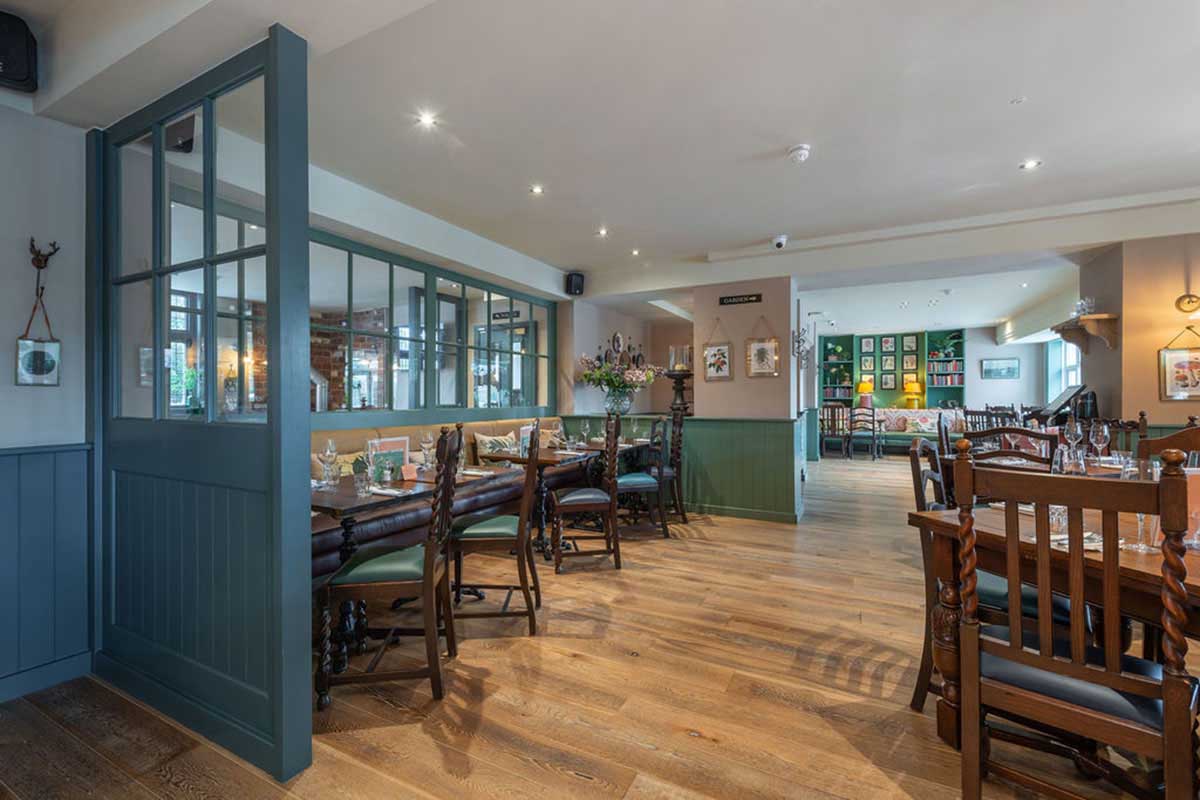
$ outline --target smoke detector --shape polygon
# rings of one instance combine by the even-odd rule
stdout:
[[[788,160],[794,164],[801,164],[808,160],[811,154],[811,146],[808,144],[798,144],[788,148],[787,155]]]

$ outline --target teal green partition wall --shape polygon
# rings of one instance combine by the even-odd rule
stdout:
[[[790,523],[797,522],[803,510],[802,486],[806,459],[806,423],[806,413],[797,419],[746,419],[687,417],[684,427],[683,454],[683,479],[685,504],[689,511]],[[603,417],[594,415],[570,415],[563,417],[568,433],[578,433],[580,420],[589,419],[593,436],[599,431]],[[653,415],[635,415],[647,432]]]
[[[92,668],[108,680],[284,781],[311,763],[311,614],[309,496],[307,43],[278,25],[266,39],[89,139],[101,144],[88,203],[104,222],[93,234],[105,255],[93,287],[102,322],[97,357],[97,501],[101,531],[100,614]],[[262,145],[257,163],[264,207],[265,235],[256,243],[222,241],[215,208],[218,193],[231,191],[216,120],[227,108],[234,117],[241,103],[247,112],[240,120],[260,120]],[[251,324],[267,343],[267,414],[242,415],[217,376],[218,332]],[[186,212],[170,202],[169,182],[186,181],[203,196],[203,209]],[[247,273],[253,268],[262,294],[251,303]],[[176,227],[190,223],[190,236],[177,235]]]

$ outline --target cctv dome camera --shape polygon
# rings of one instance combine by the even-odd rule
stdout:
[[[772,241],[773,245],[776,249],[782,249],[787,246],[788,240],[788,235],[780,235],[775,237],[774,237]]]

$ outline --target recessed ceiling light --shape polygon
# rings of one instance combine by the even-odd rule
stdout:
[[[640,251],[638,249],[634,249],[631,251],[631,255],[635,257],[639,255]]]
[[[1019,105],[1024,103],[1027,101],[1027,97],[1023,96],[1017,96],[1010,99],[1010,105]]]
[[[254,224],[249,224],[248,226],[250,230],[258,230],[258,226]]]
[[[530,193],[536,196],[540,196],[544,194],[545,190],[543,185],[535,183],[531,185],[529,189]]]
[[[608,230],[606,226],[601,226],[596,232],[596,236],[600,238],[606,238],[608,235]]]
[[[1028,282],[1023,282],[1020,284],[1020,288],[1024,289],[1029,287],[1029,286]]]
[[[428,129],[436,126],[438,121],[437,117],[432,111],[423,110],[418,112],[418,123],[423,127]]]
[[[900,308],[907,308],[909,305],[909,301],[901,301],[899,305],[900,305]]]
[[[1042,166],[1043,162],[1037,159],[1029,159],[1019,163],[1019,168],[1026,171],[1031,171],[1036,170]]]

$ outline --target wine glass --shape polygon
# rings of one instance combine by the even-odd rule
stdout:
[[[1064,428],[1064,436],[1070,445],[1073,452],[1077,448],[1079,443],[1083,438],[1083,430],[1082,425],[1076,417],[1072,416],[1068,420]]]
[[[435,443],[432,431],[426,430],[419,441],[419,445],[423,456],[422,463],[423,469],[427,470],[432,467],[431,456]]]
[[[1100,457],[1110,440],[1110,431],[1108,425],[1101,421],[1093,421],[1091,428],[1090,439],[1095,451],[1096,456]]]
[[[1200,469],[1200,450],[1195,450],[1193,451],[1189,451],[1186,462],[1185,467],[1189,469]]]
[[[1154,553],[1159,549],[1153,544],[1158,528],[1158,517],[1153,515],[1147,521],[1147,515],[1139,512],[1137,518],[1138,533],[1136,543],[1127,545],[1126,549],[1136,552],[1145,553]],[[1148,529],[1150,533],[1150,543],[1146,542]]]
[[[316,456],[322,468],[322,482],[329,489],[337,480],[333,477],[332,468],[336,463],[338,454],[335,442],[331,438],[326,441],[325,448],[317,453]]]
[[[581,436],[585,445],[589,443],[590,439],[590,422],[586,419],[582,419],[580,426]]]
[[[1191,534],[1184,543],[1188,550],[1200,550],[1200,510],[1190,512],[1189,518]]]

